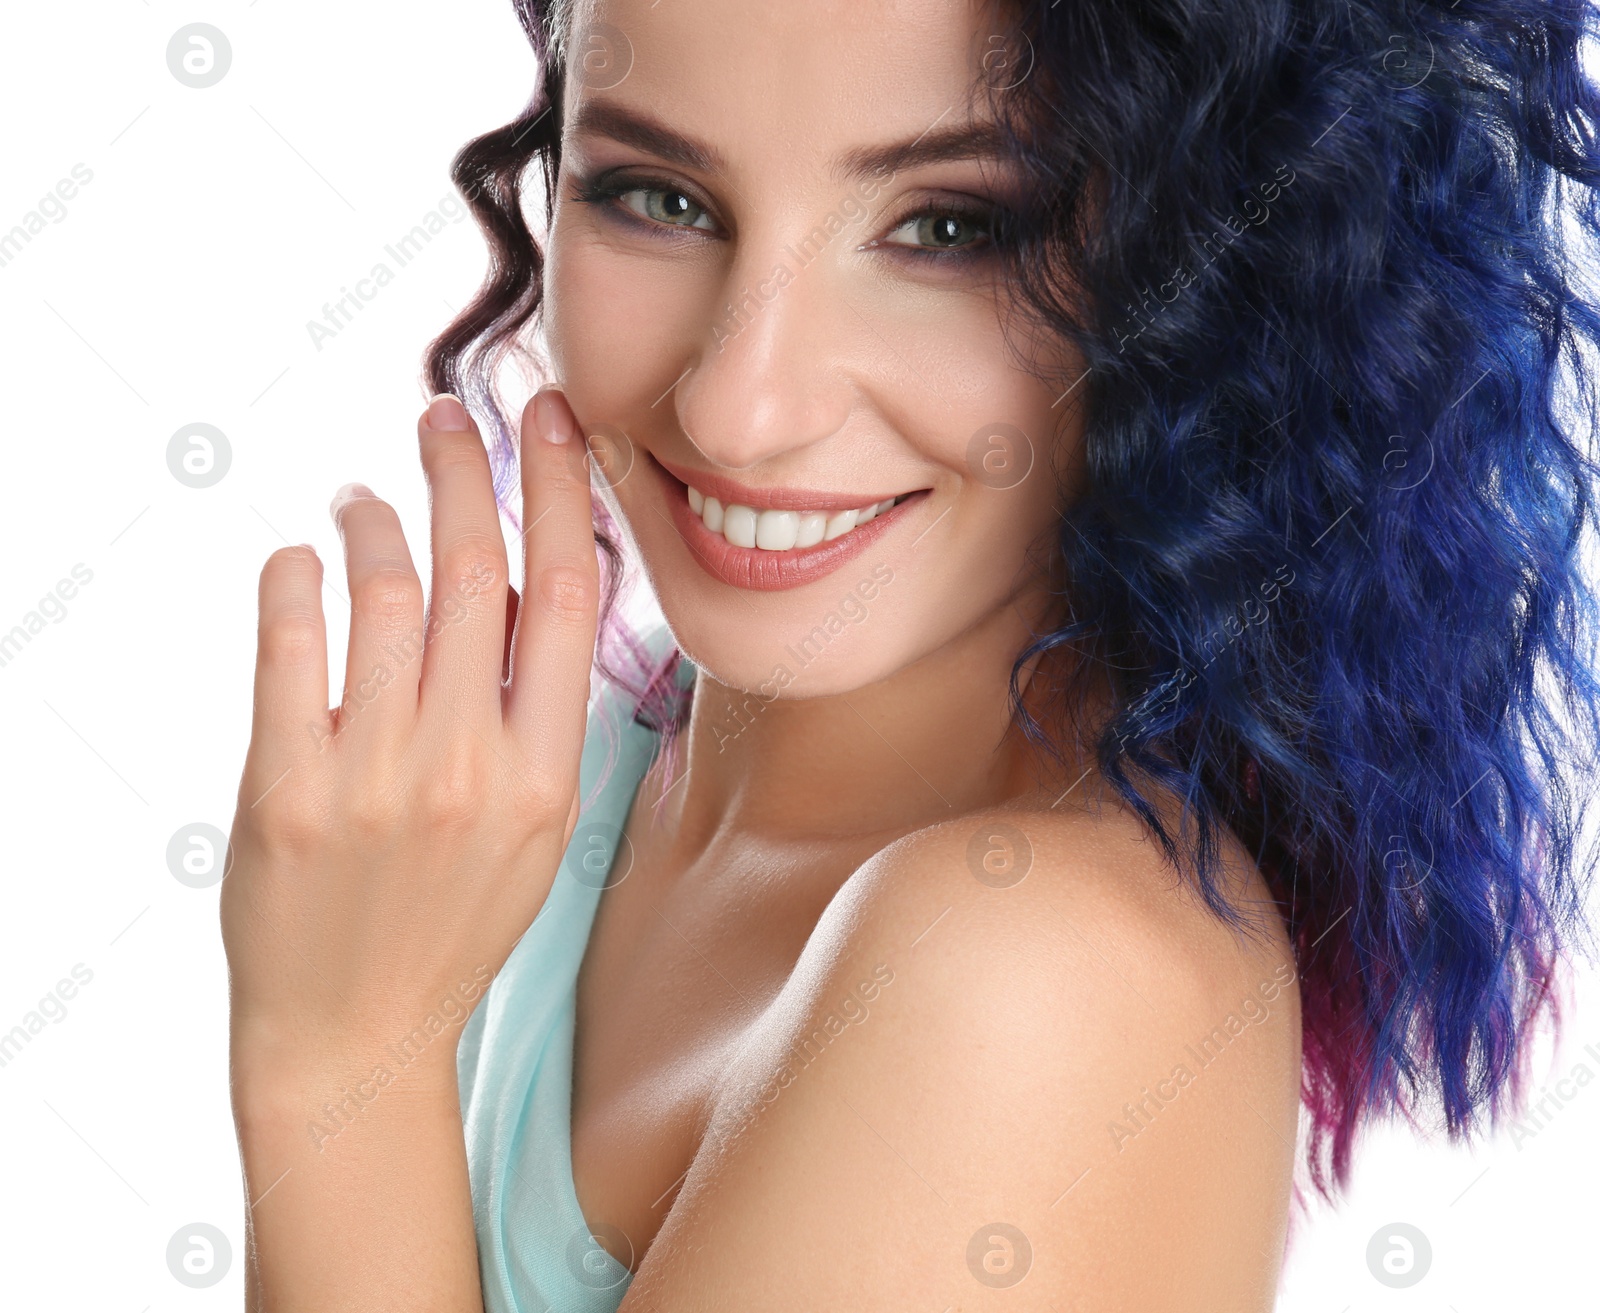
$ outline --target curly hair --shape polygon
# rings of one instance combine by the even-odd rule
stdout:
[[[1033,742],[1060,756],[1060,742],[1022,706],[1018,676],[1029,659],[1060,647],[1074,657],[1059,693],[1065,714],[1081,702],[1093,662],[1113,678],[1116,711],[1093,742],[1100,770],[1225,921],[1241,920],[1219,889],[1221,825],[1251,849],[1287,922],[1300,976],[1308,1169],[1324,1197],[1347,1185],[1357,1132],[1372,1119],[1437,1104],[1452,1140],[1519,1108],[1536,1025],[1559,1020],[1564,958],[1590,935],[1583,902],[1595,859],[1576,845],[1600,718],[1593,650],[1597,601],[1580,568],[1584,527],[1594,519],[1596,297],[1580,275],[1600,226],[1597,97],[1579,59],[1595,20],[1587,0],[1148,0],[1009,3],[990,99],[1009,153],[1037,185],[998,233],[1021,311],[1080,351],[1086,372],[1059,381],[1083,416],[1088,479],[1061,513],[1062,625],[1019,652],[1010,677],[1013,714]],[[488,238],[492,267],[475,300],[426,351],[425,378],[486,416],[501,499],[514,483],[514,449],[494,373],[540,305],[543,259],[519,205],[523,167],[539,158],[551,200],[558,165],[568,3],[513,0],[543,74],[524,112],[460,150],[451,172]],[[657,659],[615,615],[625,567],[616,524],[595,498],[605,583],[596,667],[669,742],[687,715],[674,650]],[[1140,781],[1155,781],[1184,804],[1177,837],[1158,817]]]

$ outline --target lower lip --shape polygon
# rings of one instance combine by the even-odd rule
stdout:
[[[779,591],[797,588],[832,573],[873,545],[899,522],[901,513],[921,501],[930,490],[919,490],[869,522],[834,539],[806,548],[777,551],[733,546],[722,534],[710,531],[688,503],[686,486],[667,472],[651,457],[646,457],[665,492],[673,521],[694,558],[710,576],[730,586],[757,591]]]

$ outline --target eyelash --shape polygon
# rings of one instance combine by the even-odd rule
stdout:
[[[887,248],[914,259],[964,263],[990,254],[995,244],[995,212],[985,207],[953,202],[911,209],[898,218],[888,229],[892,234],[913,220],[930,217],[955,218],[976,228],[980,234],[977,240],[963,247],[929,247],[877,239],[871,245],[879,249]],[[637,192],[682,195],[704,213],[711,213],[687,189],[663,177],[635,177],[608,180],[593,177],[576,179],[571,199],[577,202],[599,204],[614,212],[626,222],[647,230],[678,228],[687,231],[705,231],[688,226],[661,223],[617,203],[623,196]]]

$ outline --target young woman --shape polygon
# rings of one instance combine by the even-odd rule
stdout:
[[[275,552],[262,572],[255,719],[221,909],[232,982],[234,1101],[250,1202],[250,1307],[275,1310],[1109,1309],[1270,1310],[1302,1163],[1325,1194],[1347,1179],[1358,1131],[1377,1115],[1428,1111],[1463,1136],[1502,1113],[1582,912],[1572,767],[1596,737],[1592,603],[1576,554],[1593,512],[1587,348],[1600,326],[1564,243],[1596,231],[1597,101],[1577,62],[1589,10],[1575,0],[955,3],[951,1],[517,0],[541,70],[527,111],[463,149],[453,170],[491,245],[492,271],[477,299],[430,349],[419,452],[432,490],[430,605],[392,508],[359,484],[334,499],[353,607],[344,695],[330,711],[318,560],[304,548]],[[637,637],[617,618],[633,565],[647,576],[667,625]],[[519,469],[524,590],[512,588],[499,519]],[[513,425],[496,384],[508,355],[543,385]],[[522,208],[536,159],[546,184],[537,239]]]

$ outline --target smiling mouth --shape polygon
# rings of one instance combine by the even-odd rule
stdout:
[[[803,501],[812,495],[779,489],[779,495],[791,501],[791,507],[759,507],[737,502],[724,503],[691,486],[647,452],[646,463],[659,480],[671,519],[695,563],[720,582],[743,589],[762,591],[788,590],[825,577],[877,544],[934,492],[928,487],[850,508],[838,505],[846,499],[830,494],[817,494],[815,499],[833,504],[808,510]]]
[[[808,548],[848,535],[916,494],[905,493],[857,508],[838,511],[767,509],[736,503],[726,505],[689,484],[684,484],[689,506],[707,530],[722,537],[733,547],[779,552]]]

